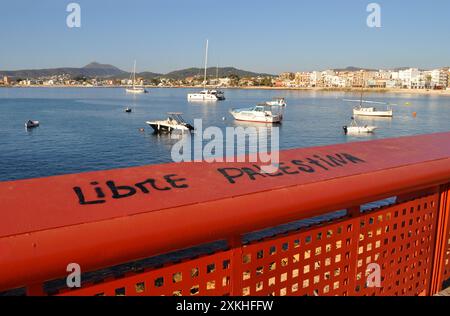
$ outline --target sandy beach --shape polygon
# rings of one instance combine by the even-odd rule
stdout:
[[[325,88],[317,87],[313,88],[281,87],[275,87],[257,86],[255,87],[219,87],[224,90],[230,89],[251,90],[266,90],[289,91],[305,91],[328,92],[345,92],[360,93],[362,88]],[[365,88],[363,93],[377,93],[396,94],[419,95],[441,96],[450,97],[450,89],[444,90],[411,89],[401,89]],[[89,89],[94,88],[127,88],[124,86],[95,86],[73,85],[44,86],[40,85],[31,85],[29,86],[0,86],[0,88],[8,89],[9,88],[46,88],[50,89],[67,88],[85,88]],[[181,89],[203,89],[203,87],[195,86],[154,86],[146,85],[145,88],[152,89],[166,89],[170,88]],[[218,87],[211,87],[206,88],[215,89]]]

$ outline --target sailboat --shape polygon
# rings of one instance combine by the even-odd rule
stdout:
[[[348,102],[358,102],[359,106],[355,107],[353,110],[353,115],[356,116],[360,116],[381,117],[393,117],[393,110],[388,107],[388,108],[384,110],[380,110],[374,107],[375,106],[369,107],[363,107],[363,104],[377,104],[384,105],[388,106],[390,104],[383,102],[379,102],[363,100],[363,91],[361,91],[361,96],[360,100],[350,100],[346,99],[343,101]]]
[[[207,39],[206,44],[205,66],[204,73],[204,80],[203,82],[204,86],[204,90],[201,91],[197,93],[188,93],[187,97],[189,101],[214,101],[225,100],[225,96],[223,92],[219,90],[215,89],[206,89],[207,79],[207,72],[208,54],[209,42]]]
[[[127,93],[138,94],[148,93],[148,91],[142,87],[140,87],[136,86],[136,61],[134,61],[134,64],[132,76],[132,87],[130,88],[126,88],[126,91]]]

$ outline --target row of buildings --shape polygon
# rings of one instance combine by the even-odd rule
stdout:
[[[361,87],[386,89],[450,89],[450,68],[444,68],[429,70],[421,70],[417,68],[409,68],[400,70],[380,70],[376,71],[366,70],[345,70],[341,71],[333,70],[302,72],[285,72],[276,77],[261,76],[248,78],[241,78],[235,75],[224,78],[212,78],[208,80],[208,85],[223,87],[252,87],[262,86],[296,88],[357,88]],[[0,85],[35,86],[126,86],[132,85],[131,79],[105,78],[87,78],[81,77],[73,78],[69,75],[62,74],[48,77],[32,79],[18,79],[12,80],[6,76],[0,81]],[[201,86],[204,79],[200,76],[181,79],[161,78],[154,78],[149,80],[139,79],[137,84],[142,85],[169,87],[192,86]]]
[[[347,71],[337,71],[333,70],[291,73],[289,72],[283,73],[274,81],[274,86],[281,87],[305,88],[310,87],[335,88],[355,88],[359,87],[374,88],[389,88],[412,89],[447,89],[450,85],[449,79],[450,75],[450,68],[443,68],[431,70],[421,70],[417,68],[409,68],[400,70],[385,70],[371,71],[367,70]]]

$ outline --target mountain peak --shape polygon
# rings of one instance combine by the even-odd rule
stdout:
[[[83,67],[85,69],[114,69],[114,70],[118,69],[118,68],[112,65],[106,64],[102,64],[94,61]]]

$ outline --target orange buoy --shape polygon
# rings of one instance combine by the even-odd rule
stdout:
[[[412,116],[413,114],[413,117],[417,117],[417,112],[413,112]]]

